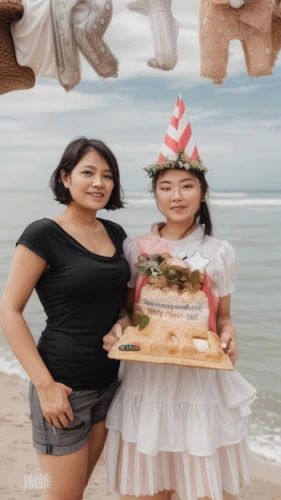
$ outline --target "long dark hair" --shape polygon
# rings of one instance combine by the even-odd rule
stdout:
[[[213,226],[210,213],[207,202],[206,203],[205,197],[207,194],[209,187],[204,173],[199,171],[195,169],[189,169],[190,173],[196,177],[201,184],[202,198],[199,208],[194,217],[194,224],[197,222],[203,227],[205,236],[207,235],[211,236],[213,233]],[[156,188],[158,179],[163,175],[166,170],[160,170],[156,172],[152,180],[151,189],[152,193],[156,194]],[[178,170],[183,170],[179,168]]]
[[[93,150],[100,154],[108,164],[111,170],[113,178],[114,186],[111,196],[107,204],[104,208],[108,210],[115,210],[120,208],[124,208],[123,199],[123,191],[120,182],[120,174],[117,160],[110,148],[106,144],[99,140],[95,139],[89,139],[85,137],[78,137],[69,143],[63,154],[59,164],[52,174],[50,181],[50,186],[53,192],[55,200],[62,204],[66,205],[70,204],[72,200],[70,192],[67,188],[65,188],[61,179],[61,171],[63,170],[69,175],[85,154],[90,151]]]

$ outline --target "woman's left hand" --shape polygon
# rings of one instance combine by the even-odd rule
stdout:
[[[103,337],[103,349],[104,349],[109,352],[113,346],[121,337],[123,332],[122,331],[122,326],[118,323],[116,323],[112,328],[108,334]]]
[[[220,336],[220,338],[221,344],[224,349],[225,352],[229,357],[234,366],[238,358],[238,356],[236,348],[236,340],[234,336],[227,332],[223,332]]]

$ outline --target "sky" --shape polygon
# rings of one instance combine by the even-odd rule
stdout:
[[[119,77],[103,83],[87,63],[83,63],[81,84],[67,94],[55,79],[38,78],[33,90],[14,92],[0,96],[0,190],[33,190],[38,191],[47,189],[50,175],[55,168],[66,145],[75,137],[83,135],[104,140],[113,150],[119,161],[122,183],[125,191],[146,191],[149,182],[142,168],[157,159],[179,92],[183,97],[191,123],[195,140],[201,157],[210,170],[207,177],[212,190],[281,190],[281,56],[274,70],[274,75],[266,78],[252,79],[247,76],[242,48],[239,41],[231,42],[228,76],[223,86],[217,86],[200,76],[200,64],[198,26],[198,10],[199,0],[172,0],[173,15],[180,24],[178,40],[178,63],[173,71],[165,72],[149,68],[146,61],[153,56],[152,38],[147,17],[125,9],[125,0],[114,0],[114,16],[104,38],[119,61]]]

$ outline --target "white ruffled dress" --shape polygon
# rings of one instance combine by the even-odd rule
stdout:
[[[213,500],[223,500],[223,491],[235,495],[239,493],[240,487],[250,484],[251,468],[250,454],[246,438],[245,419],[251,412],[250,405],[255,398],[256,390],[236,371],[232,372],[182,367],[171,365],[156,365],[149,363],[125,362],[122,383],[114,398],[108,413],[106,424],[109,430],[106,449],[108,481],[120,494],[138,496],[153,495],[162,490],[174,490],[173,499],[194,500],[206,496]],[[203,228],[199,227],[184,240],[169,242],[173,249],[173,257],[184,250],[189,258],[197,251],[210,261],[206,269],[210,278],[212,292],[218,297],[226,296],[234,291],[233,279],[237,272],[238,264],[235,252],[229,243],[208,236],[204,238]],[[127,238],[124,243],[124,252],[131,266],[132,276],[129,286],[134,287],[136,273],[134,265],[137,261],[137,238]]]

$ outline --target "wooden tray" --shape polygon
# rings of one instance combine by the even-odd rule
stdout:
[[[128,344],[123,336],[111,349],[108,355],[109,359],[114,359],[126,361],[145,362],[157,364],[170,364],[179,366],[183,366],[199,368],[222,370],[233,371],[234,369],[230,359],[220,346],[222,355],[219,361],[215,361],[199,359],[189,359],[171,355],[166,357],[154,355],[143,354],[140,347],[140,351],[123,351],[119,350],[120,346]]]

